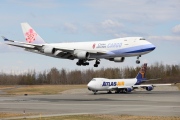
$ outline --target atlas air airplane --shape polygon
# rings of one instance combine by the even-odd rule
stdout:
[[[115,93],[126,93],[130,92],[135,89],[142,88],[148,90],[146,91],[150,91],[154,89],[154,87],[158,86],[162,86],[173,85],[171,84],[149,84],[141,85],[141,83],[143,83],[147,81],[154,80],[158,80],[156,79],[150,79],[148,80],[144,77],[146,77],[146,73],[147,65],[145,62],[141,68],[138,74],[137,74],[136,78],[128,79],[114,79],[98,78],[93,78],[88,84],[88,86],[87,84],[89,90],[94,92],[95,95],[97,93],[95,92],[102,91],[107,91],[109,93],[113,93],[110,91],[115,91]]]
[[[22,28],[24,36],[25,36],[26,42],[21,42],[9,39],[2,36],[2,37],[8,46],[9,45],[17,47],[24,48],[25,51],[27,51],[44,55],[57,58],[60,58],[72,60],[76,59],[78,60],[76,64],[79,66],[84,66],[89,65],[89,61],[94,60],[95,60],[95,62],[94,67],[98,67],[100,63],[100,59],[105,59],[116,62],[124,62],[126,56],[127,57],[137,56],[137,58],[136,63],[139,64],[140,62],[139,57],[152,51],[156,48],[155,47],[152,43],[148,42],[145,38],[141,37],[129,37],[113,39],[105,41],[100,41],[82,42],[62,43],[46,43],[31,26],[27,23],[21,23]]]

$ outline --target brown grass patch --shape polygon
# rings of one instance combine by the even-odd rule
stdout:
[[[25,94],[38,95],[42,94],[44,95],[53,94],[57,94],[62,92],[66,90],[75,89],[83,88],[87,88],[86,85],[31,85],[27,86],[22,86],[18,88],[7,90],[4,91],[8,93],[6,94],[15,95],[21,95]]]
[[[180,118],[180,117],[159,116],[142,116],[126,115],[67,115],[69,116],[65,116],[49,117],[44,117],[42,116],[42,119],[44,120],[179,120]],[[28,120],[37,120],[41,119],[41,118],[35,118],[31,119],[25,119]]]
[[[36,114],[29,113],[24,115],[23,113],[10,113],[0,112],[0,118],[6,118],[15,117],[19,117],[23,116],[21,117],[34,115]]]
[[[177,86],[180,91],[180,83],[178,83],[174,85]]]
[[[0,85],[0,90],[9,89],[16,87],[12,85],[6,86],[8,85]]]

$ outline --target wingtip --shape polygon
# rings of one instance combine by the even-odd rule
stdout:
[[[8,39],[6,37],[2,36],[1,37],[5,40],[3,41],[8,41]]]

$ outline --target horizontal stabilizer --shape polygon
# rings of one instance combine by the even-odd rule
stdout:
[[[155,87],[160,86],[171,86],[173,84],[144,84],[142,85],[134,85],[133,88],[146,87],[151,86]]]
[[[5,40],[3,41],[15,42],[12,40],[10,40],[3,36],[0,36]]]
[[[151,79],[145,80],[141,80],[142,82],[151,81],[158,80],[162,78],[158,78],[156,79]]]

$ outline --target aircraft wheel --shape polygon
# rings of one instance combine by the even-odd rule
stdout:
[[[136,63],[139,64],[140,62],[140,60],[136,60]]]
[[[119,93],[123,93],[123,92],[122,88],[119,92]]]
[[[96,61],[96,64],[100,64],[100,62],[98,61]]]
[[[82,65],[78,62],[77,61],[76,65],[80,66]]]
[[[94,64],[94,67],[98,67],[98,64]]]
[[[110,94],[113,92],[109,91],[106,93]]]
[[[94,94],[95,96],[98,91],[97,90],[93,90]]]
[[[117,91],[115,91],[115,93],[120,93]]]
[[[87,65],[89,65],[89,62],[84,63]]]

